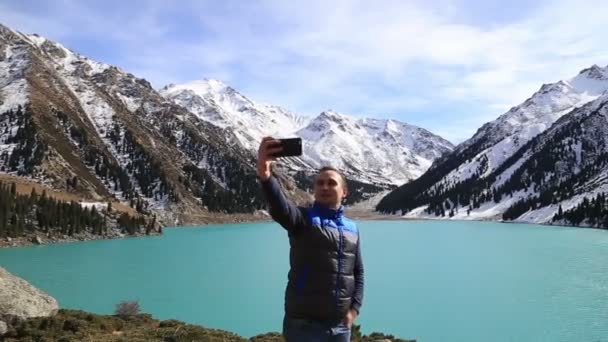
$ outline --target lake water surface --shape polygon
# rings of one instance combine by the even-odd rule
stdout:
[[[359,221],[366,277],[365,298],[359,322],[364,332],[380,331],[423,342],[446,341],[608,341],[608,231],[587,229],[476,222],[415,221]],[[115,304],[122,300],[138,299],[143,310],[160,319],[174,318],[208,327],[232,331],[246,337],[281,329],[284,293],[288,268],[288,239],[285,231],[275,223],[257,223],[194,228],[165,229],[164,236],[100,241],[5,249],[0,249],[0,265],[31,282],[57,299],[61,307],[81,309],[98,313],[112,313]]]

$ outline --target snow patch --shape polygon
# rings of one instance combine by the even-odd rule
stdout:
[[[126,96],[118,92],[114,93],[118,98],[122,100],[123,103],[127,108],[130,112],[135,112],[136,110],[140,108],[140,100],[136,99],[135,98]]]
[[[40,47],[47,41],[46,38],[42,37],[38,35],[33,34],[31,35],[27,35],[27,39],[32,43],[38,47]]]
[[[107,203],[105,202],[83,202],[79,202],[79,203],[82,208],[92,209],[91,208],[95,207],[98,211],[107,209]]]
[[[20,106],[24,107],[29,102],[28,98],[29,94],[27,82],[23,79],[22,79],[11,82],[13,83],[0,88],[0,114],[10,110],[16,110]],[[2,67],[0,64],[0,70]],[[0,82],[2,82],[1,78]]]
[[[110,68],[110,65],[89,60],[85,58],[87,60],[86,61],[91,68],[90,75],[93,75],[101,73]]]
[[[456,220],[502,220],[502,213],[518,201],[536,194],[527,188],[526,190],[520,190],[513,193],[513,196],[503,196],[502,200],[498,203],[491,201],[481,204],[479,208],[473,208],[469,213],[468,206],[459,206],[455,208],[453,217],[449,217],[449,210],[446,210],[446,216],[442,217],[426,213],[427,205],[416,208],[403,215],[403,217],[407,218],[442,219],[447,220],[451,219]]]
[[[4,51],[5,57],[3,61],[0,61],[0,113],[15,109],[19,106],[25,106],[28,101],[29,94],[28,87],[25,77],[25,72],[29,64],[26,48],[22,47],[8,45]]]

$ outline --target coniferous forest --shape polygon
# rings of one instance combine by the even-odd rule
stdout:
[[[586,197],[575,207],[565,211],[560,207],[557,214],[553,218],[553,222],[562,220],[567,224],[577,226],[582,224],[593,227],[608,227],[608,201],[605,193],[601,193],[590,200]]]
[[[29,195],[19,194],[15,183],[7,184],[0,181],[0,237],[19,237],[41,232],[50,236],[59,235],[73,236],[84,233],[96,235],[107,235],[110,229],[117,228],[124,234],[132,235],[142,232],[149,234],[154,230],[156,222],[152,221],[146,222],[142,216],[134,217],[127,214],[113,211],[109,203],[106,208],[99,210],[94,206],[84,207],[74,201],[61,201],[48,196],[45,190],[39,195],[34,188]]]

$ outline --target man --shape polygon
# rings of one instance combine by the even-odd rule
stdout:
[[[364,271],[360,248],[359,235],[356,224],[343,215],[344,208],[341,203],[347,194],[347,187],[343,177],[335,168],[327,167],[321,169],[314,182],[314,204],[309,207],[297,207],[285,197],[278,182],[271,174],[271,163],[277,159],[272,156],[281,151],[280,141],[267,137],[262,140],[259,148],[257,170],[272,218],[287,230],[290,243],[290,268],[285,295],[285,315],[283,323],[283,335],[288,342],[323,341],[350,341],[352,324],[358,316],[362,304],[364,284]]]

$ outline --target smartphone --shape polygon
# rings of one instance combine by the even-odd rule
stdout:
[[[285,157],[298,156],[302,155],[302,138],[289,138],[287,139],[278,139],[282,147],[282,151],[274,154],[274,157]]]

